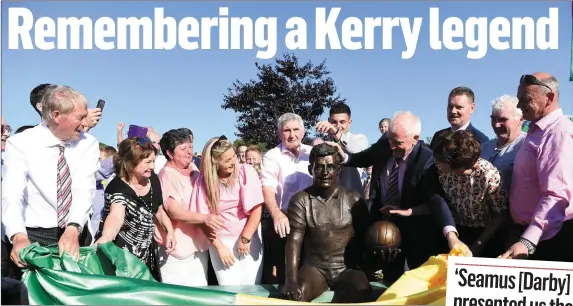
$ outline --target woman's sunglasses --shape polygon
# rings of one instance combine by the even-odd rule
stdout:
[[[547,88],[552,92],[553,92],[551,88],[548,85],[541,81],[536,77],[532,75],[522,75],[520,79],[520,84],[531,85],[535,85],[542,86]]]
[[[135,140],[138,145],[142,147],[149,143],[151,144],[151,140],[149,138],[145,137],[136,137]]]
[[[228,140],[226,136],[225,135],[221,135],[216,142],[212,145],[211,150],[211,151],[219,149],[222,145],[222,141],[224,141]]]

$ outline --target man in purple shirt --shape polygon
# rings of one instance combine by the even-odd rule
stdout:
[[[510,208],[511,216],[516,226],[513,244],[501,257],[506,258],[528,258],[534,260],[573,262],[573,207],[571,203],[573,196],[573,123],[564,115],[559,105],[559,85],[556,78],[546,73],[535,73],[521,77],[517,95],[519,100],[518,107],[522,110],[524,119],[531,121],[530,129],[514,161],[514,170],[510,199]]]

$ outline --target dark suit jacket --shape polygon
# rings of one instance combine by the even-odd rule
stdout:
[[[481,144],[482,144],[490,139],[486,136],[486,135],[476,128],[470,123],[466,129],[466,131],[467,131],[473,134],[475,139]],[[431,149],[434,150],[437,145],[437,142],[440,137],[446,132],[452,129],[449,127],[444,129],[443,129],[436,132],[433,136],[430,145]]]
[[[438,180],[438,175],[436,167],[434,163],[432,151],[425,143],[419,141],[414,147],[408,159],[402,186],[401,197],[401,208],[412,208],[419,205],[428,204],[437,219],[440,220],[439,225],[450,225],[455,226],[455,224],[446,202],[443,199],[443,193]],[[381,137],[378,141],[367,149],[358,153],[352,154],[348,154],[348,160],[345,166],[352,167],[367,167],[372,166],[372,179],[370,187],[370,197],[373,201],[371,209],[374,219],[381,219],[378,210],[382,205],[382,182],[380,182],[380,174],[387,169],[388,158],[392,158],[392,153],[387,137]]]
[[[393,219],[402,232],[403,246],[411,250],[402,249],[407,253],[413,252],[420,255],[420,261],[415,264],[421,264],[437,251],[437,246],[445,242],[442,232],[443,227],[447,225],[455,226],[454,220],[446,202],[445,202],[438,178],[438,173],[433,158],[433,151],[424,143],[418,140],[408,158],[401,191],[401,208],[411,208],[422,205],[427,204],[434,218],[427,215],[404,217],[400,217]],[[380,179],[380,174],[387,169],[388,159],[393,157],[387,137],[381,137],[377,142],[367,149],[361,152],[353,154],[348,154],[348,160],[345,166],[356,167],[367,167],[372,166],[372,175],[370,195],[372,200],[371,216],[374,221],[383,219],[379,209],[382,205],[382,183]]]

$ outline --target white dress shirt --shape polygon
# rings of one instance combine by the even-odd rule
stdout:
[[[2,181],[2,222],[6,228],[6,235],[11,241],[12,236],[18,233],[26,233],[26,227],[35,228],[53,228],[58,226],[57,207],[57,169],[59,154],[58,144],[62,144],[46,126],[40,125],[8,138],[4,159],[6,170],[5,176]],[[87,222],[92,209],[92,204],[96,189],[95,174],[99,167],[99,143],[94,137],[88,134],[83,134],[80,140],[66,144],[65,155],[72,179],[72,204],[68,218],[67,223],[76,223],[82,226]],[[88,230],[93,231],[88,223]]]
[[[154,172],[157,174],[158,174],[165,165],[167,162],[167,160],[165,156],[161,155],[157,154],[159,155],[156,155]],[[110,179],[109,181],[111,181]]]
[[[312,147],[307,145],[301,144],[300,152],[298,158],[285,148],[282,143],[276,147],[266,152],[263,158],[261,175],[262,185],[272,188],[275,192],[276,201],[282,212],[286,213],[289,201],[294,193],[301,191],[313,184],[313,177],[308,173],[309,159],[309,155]]]
[[[338,184],[349,189],[357,191],[363,198],[365,195],[363,185],[361,179],[361,173],[358,168],[350,167],[342,167],[339,174]],[[361,134],[353,134],[350,132],[342,133],[342,134],[339,140],[339,144],[346,153],[358,153],[367,149],[368,147],[368,141],[365,135]]]

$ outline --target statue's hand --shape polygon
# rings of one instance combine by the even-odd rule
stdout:
[[[384,248],[386,249],[376,251],[374,252],[377,257],[384,263],[390,263],[395,260],[397,256],[401,253],[401,249],[397,248]]]
[[[300,289],[296,283],[288,282],[288,280],[283,288],[282,293],[283,297],[289,300],[296,301],[301,301],[302,299],[302,293]]]
[[[397,256],[401,253],[401,249],[399,248],[392,248],[394,249],[390,249],[387,251],[388,255],[387,257],[389,261],[387,262],[391,262],[395,260]]]

